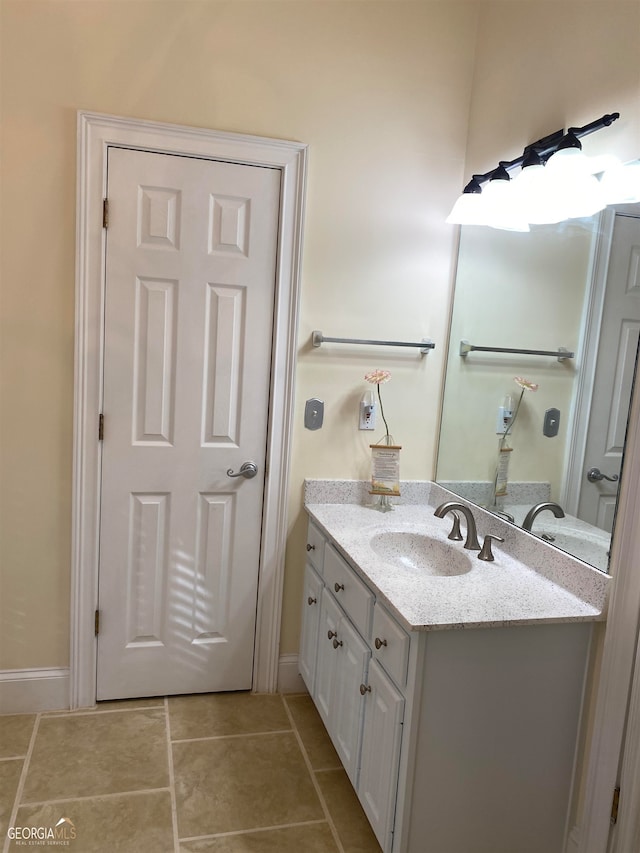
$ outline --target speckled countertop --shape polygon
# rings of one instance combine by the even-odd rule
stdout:
[[[477,552],[464,550],[462,542],[452,542],[446,538],[451,528],[451,516],[439,520],[433,515],[434,507],[444,500],[460,499],[436,484],[426,484],[419,503],[397,505],[392,512],[382,513],[368,506],[343,501],[315,503],[308,499],[330,498],[330,491],[307,493],[306,509],[312,519],[379,597],[384,600],[410,630],[430,630],[487,627],[544,622],[596,621],[604,618],[610,577],[477,507],[471,507],[477,522],[479,540],[488,532],[505,537],[505,544],[493,543],[494,563],[477,560]],[[428,568],[413,568],[410,559],[403,565],[380,554],[378,534],[390,531],[426,535],[436,541],[421,540],[417,563],[429,562],[429,551],[441,567],[443,548],[451,550],[455,568],[462,572],[445,576],[431,574]]]

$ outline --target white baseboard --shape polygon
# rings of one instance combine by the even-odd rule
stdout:
[[[281,693],[306,693],[307,689],[302,678],[299,673],[298,668],[298,654],[288,654],[279,656],[278,677],[278,683],[277,690]]]
[[[579,827],[575,825],[568,835],[565,853],[578,853],[579,845]]]
[[[36,713],[41,711],[69,709],[70,685],[70,672],[68,668],[47,668],[43,669],[0,670],[0,714]],[[278,692],[287,693],[301,693],[308,691],[298,671],[298,654],[280,655],[278,671]]]
[[[36,713],[41,711],[65,709],[69,708],[70,673],[68,668],[47,668],[39,669],[5,670],[0,672],[0,714]]]

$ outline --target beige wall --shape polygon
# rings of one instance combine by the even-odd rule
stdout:
[[[442,220],[462,181],[476,26],[475,4],[380,2],[99,2],[6,0],[2,4],[2,336],[2,544],[0,669],[67,665],[68,660],[71,467],[73,382],[76,110],[81,109],[304,141],[310,145],[294,450],[289,504],[291,536],[287,562],[281,651],[296,651],[304,528],[301,510],[302,479],[306,476],[366,477],[367,445],[372,435],[356,431],[356,408],[367,370],[386,366],[394,375],[385,392],[385,411],[396,436],[403,444],[403,476],[428,478],[432,472],[454,235]],[[310,351],[309,336],[316,327],[331,335],[436,339],[439,348],[423,360],[416,352]],[[303,401],[313,395],[326,400],[324,430],[313,433],[302,428]]]
[[[356,408],[367,369],[386,366],[394,376],[385,389],[385,409],[394,435],[403,445],[403,477],[432,476],[455,236],[443,220],[466,177],[519,153],[524,143],[566,124],[580,124],[617,108],[624,117],[592,143],[629,159],[640,154],[640,65],[638,61],[638,3],[596,2],[326,2],[107,0],[3,0],[2,5],[1,175],[2,235],[2,428],[0,604],[5,625],[0,636],[0,668],[63,666],[68,662],[71,465],[73,378],[75,206],[75,122],[78,109],[300,140],[310,144],[296,412],[289,506],[290,536],[286,572],[281,651],[296,651],[304,530],[300,493],[304,476],[366,477],[368,435],[355,430]],[[337,336],[434,337],[439,347],[426,358],[384,349],[374,354],[327,347],[311,352],[308,339],[314,327]],[[315,433],[302,429],[303,401],[312,395],[326,400],[325,428]]]

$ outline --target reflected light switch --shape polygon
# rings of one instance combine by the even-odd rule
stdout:
[[[545,413],[543,428],[543,434],[547,437],[554,437],[558,435],[560,419],[560,411],[556,408],[550,408]]]
[[[312,398],[306,401],[305,408],[304,424],[307,429],[313,430],[317,430],[321,428],[323,424],[324,405],[323,401],[315,398]]]

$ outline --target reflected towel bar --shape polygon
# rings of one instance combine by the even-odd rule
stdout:
[[[459,356],[465,357],[471,352],[476,351],[480,352],[503,353],[522,355],[532,355],[556,357],[559,362],[574,358],[576,354],[560,346],[557,351],[536,350],[526,349],[487,347],[477,346],[469,344],[465,339],[460,342]]]
[[[420,342],[407,342],[376,340],[345,338],[329,337],[323,335],[322,331],[317,330],[312,332],[312,343],[314,347],[319,347],[324,343],[337,343],[356,344],[380,346],[414,347],[419,348],[422,355],[427,354],[429,350],[435,348],[435,343],[428,339],[424,339]]]

